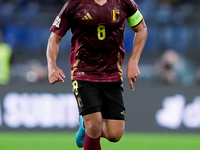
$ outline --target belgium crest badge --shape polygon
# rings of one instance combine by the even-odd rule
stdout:
[[[120,17],[120,13],[119,9],[116,9],[112,10],[112,14],[111,12],[112,16],[112,21],[114,22],[118,22]]]

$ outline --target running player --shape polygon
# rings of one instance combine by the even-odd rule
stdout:
[[[125,109],[122,94],[123,90],[122,85],[122,67],[125,53],[123,41],[124,41],[123,36],[125,22],[126,17],[135,34],[132,53],[127,66],[127,77],[132,91],[134,89],[133,84],[140,73],[138,67],[138,63],[147,38],[147,30],[144,19],[137,6],[134,0],[67,0],[63,8],[55,20],[50,30],[52,31],[48,41],[47,52],[48,72],[49,82],[52,84],[59,81],[64,82],[65,75],[62,70],[57,67],[56,60],[58,54],[60,41],[67,31],[71,28],[72,35],[71,42],[70,65],[71,63],[71,77],[74,94],[76,98],[80,115],[80,126],[76,136],[76,143],[78,147],[84,147],[84,150],[101,150],[100,139],[102,136],[112,142],[116,142],[119,141],[123,134],[125,126]]]

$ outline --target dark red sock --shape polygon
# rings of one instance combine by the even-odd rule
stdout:
[[[100,141],[100,137],[95,139],[91,138],[86,134],[85,133],[84,142],[84,150],[101,150]]]

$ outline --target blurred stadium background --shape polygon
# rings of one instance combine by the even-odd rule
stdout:
[[[134,85],[135,91],[130,90],[126,78],[126,65],[132,49],[132,40],[134,35],[127,23],[124,35],[125,41],[126,56],[124,66],[124,95],[126,107],[126,133],[122,141],[114,145],[104,145],[105,149],[113,149],[117,150],[122,148],[140,150],[146,149],[161,150],[170,149],[179,150],[198,149],[200,145],[200,51],[200,0],[135,0],[145,19],[148,29],[148,39],[140,60],[139,66],[141,73]],[[65,0],[0,0],[0,111],[0,149],[5,150],[29,150],[33,149],[44,150],[53,150],[76,149],[74,142],[74,134],[78,127],[78,113],[72,91],[69,72],[70,68],[69,64],[70,42],[71,33],[70,30],[62,40],[57,62],[59,67],[64,71],[67,77],[64,83],[58,83],[54,85],[50,85],[47,80],[46,57],[45,55],[47,42],[50,33],[49,29],[56,16],[65,2]]]

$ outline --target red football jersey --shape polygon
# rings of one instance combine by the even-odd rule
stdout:
[[[70,65],[71,63],[71,80],[81,80],[97,82],[111,82],[115,81],[122,80],[122,67],[124,59],[124,53],[125,53],[123,41],[123,35],[125,23],[125,19],[135,14],[138,9],[136,3],[132,0],[109,0],[102,6],[98,4],[92,0],[68,0],[59,14],[56,18],[50,30],[56,34],[60,36],[64,36],[67,31],[71,28],[72,35],[71,42]]]

